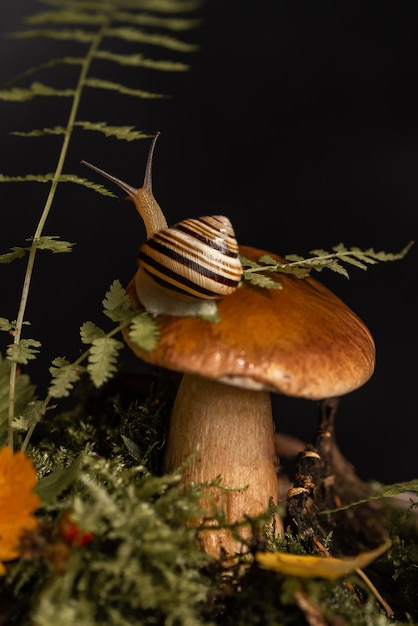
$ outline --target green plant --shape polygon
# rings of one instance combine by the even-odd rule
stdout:
[[[152,136],[132,126],[113,125],[103,120],[79,120],[79,112],[82,99],[88,98],[88,89],[101,90],[140,100],[166,98],[167,94],[150,92],[137,87],[137,78],[133,81],[135,86],[112,82],[95,75],[94,62],[100,59],[105,63],[132,68],[135,78],[143,68],[157,72],[185,72],[189,67],[187,63],[169,59],[178,52],[186,56],[196,50],[196,45],[180,39],[177,34],[196,28],[200,22],[195,12],[201,7],[199,1],[146,3],[142,0],[119,0],[111,3],[99,0],[89,2],[69,0],[52,4],[52,8],[29,17],[26,21],[32,27],[8,36],[20,39],[42,37],[71,42],[79,52],[78,56],[66,56],[48,60],[16,77],[5,89],[0,90],[0,100],[26,102],[38,98],[67,98],[71,104],[65,124],[26,131],[13,131],[16,135],[41,140],[52,135],[63,140],[58,150],[55,172],[48,173],[24,174],[16,176],[0,174],[0,182],[17,183],[50,182],[49,192],[34,235],[26,246],[15,247],[0,256],[0,263],[8,263],[27,255],[27,263],[16,320],[0,319],[0,329],[12,334],[14,342],[7,347],[7,357],[11,363],[10,373],[7,442],[13,448],[13,422],[16,412],[16,390],[17,368],[36,358],[41,345],[38,339],[22,337],[25,324],[25,314],[36,255],[39,250],[48,250],[54,253],[70,252],[73,244],[62,240],[57,236],[45,236],[43,232],[59,186],[64,183],[78,184],[106,195],[112,195],[104,187],[72,173],[63,173],[71,139],[78,128],[88,133],[98,132],[118,140],[135,141]],[[82,342],[93,344],[89,354],[94,381],[99,384],[103,383],[114,369],[114,360],[120,344],[112,337],[122,326],[109,333],[87,324],[82,329]],[[36,423],[45,411],[51,397],[65,396],[82,371],[79,366],[87,353],[70,365],[66,359],[58,358],[53,362],[51,372],[54,379],[47,397],[36,405],[38,410],[28,423],[29,438]],[[20,84],[52,67],[62,67],[66,88],[34,82],[23,88]],[[129,45],[153,45],[169,58],[153,58],[141,53],[118,53],[113,50],[114,42],[120,40]],[[107,307],[108,315],[116,322],[116,309],[120,309],[124,318],[117,321],[124,326],[135,317],[123,299],[114,305],[113,312]],[[117,286],[115,282],[106,298],[114,299]],[[139,327],[142,322],[149,325],[149,320],[143,316],[135,322]],[[68,68],[78,68],[75,80]]]

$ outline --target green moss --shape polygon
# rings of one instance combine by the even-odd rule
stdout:
[[[183,491],[180,471],[166,476],[160,472],[162,446],[170,403],[161,387],[155,384],[152,392],[136,393],[137,399],[133,401],[131,391],[109,388],[99,395],[89,396],[91,389],[81,390],[82,404],[69,412],[55,415],[47,430],[41,423],[30,451],[41,477],[58,477],[51,488],[45,489],[45,478],[40,480],[38,492],[45,497],[39,514],[40,528],[26,540],[22,558],[8,565],[0,600],[10,596],[12,608],[7,621],[7,626],[73,626],[78,623],[84,626],[154,625],[175,626],[299,626],[307,623],[308,615],[300,602],[306,597],[310,610],[318,612],[324,625],[342,623],[346,626],[385,626],[391,622],[368,588],[354,575],[348,580],[329,581],[291,577],[261,569],[253,559],[253,553],[262,550],[306,554],[306,546],[289,526],[283,538],[268,524],[263,541],[255,540],[249,544],[250,552],[225,573],[221,564],[201,551],[191,521],[200,514],[199,499],[203,486],[195,486]],[[387,505],[387,524],[394,541],[392,549],[374,564],[369,574],[387,601],[394,606],[399,624],[415,624],[418,620],[416,522],[413,516],[415,504],[401,513]],[[71,541],[62,531],[61,518],[70,509],[79,529],[92,534],[92,539],[81,546]],[[331,535],[327,540],[332,549]]]

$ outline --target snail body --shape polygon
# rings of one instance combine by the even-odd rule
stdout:
[[[168,228],[165,217],[152,192],[152,159],[158,133],[154,138],[149,151],[143,187],[137,189],[83,160],[82,163],[112,181],[125,191],[133,201],[144,222],[147,238],[138,251],[138,269],[135,279],[136,290],[139,299],[147,311],[154,314],[185,315],[208,317],[217,316],[216,300],[231,294],[239,285],[242,278],[243,270],[238,254],[239,250],[232,225],[228,217],[217,215],[185,219]]]

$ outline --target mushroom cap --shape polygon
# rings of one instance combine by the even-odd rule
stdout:
[[[301,279],[289,274],[268,273],[270,277],[282,283],[283,289],[270,289],[253,286],[246,281],[232,294],[218,301],[220,323],[211,323],[200,318],[160,315],[156,317],[160,332],[160,338],[156,347],[149,352],[130,341],[128,328],[124,332],[125,340],[138,357],[147,362],[176,371],[198,375],[248,389],[273,391],[292,396],[315,400],[339,396],[350,392],[364,384],[373,373],[375,364],[375,345],[370,332],[356,314],[339,298],[323,285],[309,277]],[[283,263],[282,258],[269,252],[240,245],[240,254],[256,261],[265,253]],[[126,291],[139,312],[144,310],[137,297],[133,278]]]

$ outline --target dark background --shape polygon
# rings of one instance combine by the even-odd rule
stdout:
[[[209,0],[201,13],[203,27],[179,37],[200,44],[200,50],[190,55],[171,55],[192,64],[190,73],[172,75],[115,68],[107,78],[152,91],[171,93],[172,99],[139,101],[86,89],[78,118],[132,125],[150,134],[161,131],[154,162],[154,192],[170,224],[190,216],[220,213],[230,216],[240,242],[282,254],[306,254],[315,247],[330,249],[336,243],[396,252],[417,237],[418,110],[417,83],[418,55],[418,4],[414,2],[320,2]],[[416,388],[417,384],[417,249],[415,245],[404,260],[370,267],[366,272],[351,267],[349,280],[325,271],[318,277],[348,303],[370,328],[377,346],[377,371],[366,385],[342,399],[337,418],[338,443],[362,476],[388,483],[418,477]],[[71,184],[61,185],[44,232],[78,243],[70,255],[38,254],[26,317],[32,324],[29,334],[43,341],[40,359],[26,368],[43,391],[48,380],[48,365],[55,355],[75,359],[81,349],[77,329],[87,319],[106,327],[100,303],[111,282],[118,277],[125,285],[135,272],[136,252],[145,235],[133,207]],[[8,175],[54,171],[61,138],[26,139],[9,136],[7,132],[62,124],[69,114],[68,100],[39,98],[24,104],[0,102],[0,171]],[[85,158],[138,187],[141,183],[149,141],[127,143],[105,138],[97,133],[74,133],[65,170],[99,181],[78,163]],[[34,233],[47,193],[46,184],[3,184],[0,190],[0,252],[21,244]],[[86,47],[47,39],[25,40],[0,39],[0,86],[27,67],[64,54],[83,54]],[[311,440],[315,431],[317,407],[312,402],[276,397],[273,404],[278,429]],[[23,260],[0,266],[0,316],[16,319],[24,268]],[[0,10],[2,32],[23,28],[21,17],[46,8],[34,1],[3,1]],[[55,68],[23,80],[22,86],[36,80],[65,87],[79,69]],[[137,45],[124,51],[156,55],[155,49]],[[9,338],[0,336],[2,350]],[[96,76],[105,69],[97,63]]]

